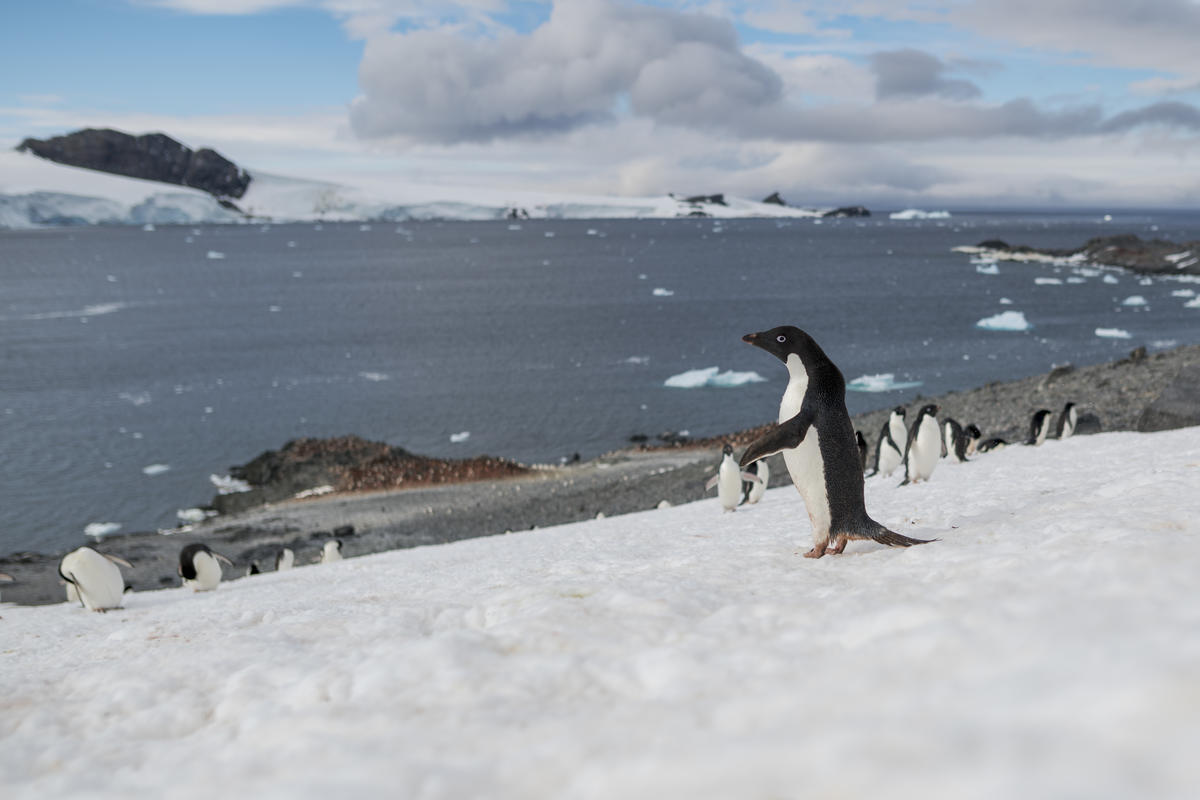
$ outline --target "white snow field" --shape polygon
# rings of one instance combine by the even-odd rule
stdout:
[[[0,771],[5,798],[647,798],[1186,798],[1200,785],[1200,427],[1154,434],[1112,433],[1003,449],[962,464],[942,463],[928,483],[897,488],[895,480],[869,479],[867,505],[874,517],[910,535],[942,538],[907,550],[854,541],[846,555],[807,560],[811,532],[800,499],[791,487],[769,491],[760,504],[724,514],[715,500],[546,529],[371,556],[238,580],[205,595],[174,589],[128,595],[125,609],[97,615],[74,606],[0,607]]]

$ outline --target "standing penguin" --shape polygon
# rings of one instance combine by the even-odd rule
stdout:
[[[338,539],[332,539],[325,542],[320,559],[320,563],[329,563],[343,560],[342,550],[342,542]]]
[[[742,481],[743,498],[739,505],[747,503],[756,504],[761,500],[766,490],[770,474],[768,463],[764,460],[755,462],[747,466],[746,472],[758,477],[758,481]]]
[[[887,421],[882,427],[876,447],[875,460],[875,468],[871,475],[880,474],[887,476],[891,475],[903,462],[903,456],[907,442],[907,432],[905,426],[906,409],[902,406],[898,406],[891,411]]]
[[[754,482],[761,480],[757,475],[739,468],[738,463],[734,460],[732,446],[727,443],[722,448],[723,457],[717,473],[706,482],[705,491],[709,490],[716,486],[718,491],[718,498],[725,511],[736,511],[743,481]]]
[[[946,418],[943,423],[944,440],[942,450],[942,457],[953,456],[956,461],[963,462],[968,460],[968,449],[970,445],[970,440],[966,431],[954,418]]]
[[[119,565],[132,568],[128,561],[115,556],[102,554],[90,547],[84,546],[69,553],[61,560],[58,569],[59,574],[67,583],[67,598],[69,602],[79,602],[88,610],[101,612],[120,607],[126,587]]]
[[[226,557],[213,551],[204,543],[191,543],[182,548],[178,571],[184,586],[191,586],[195,592],[215,590],[222,579],[222,569],[219,561],[233,566],[233,562]]]
[[[793,481],[802,497],[812,525],[814,545],[804,556],[817,559],[828,553],[841,553],[850,539],[869,539],[887,545],[905,547],[926,542],[895,533],[869,517],[865,509],[863,472],[855,442],[854,431],[845,403],[845,378],[810,335],[791,325],[743,336],[743,341],[761,348],[783,361],[789,371],[789,381],[782,398],[777,423],[747,448],[740,462],[746,464],[781,451]]]
[[[1078,416],[1075,403],[1071,402],[1067,402],[1061,412],[1057,422],[1056,431],[1057,438],[1062,439],[1068,438],[1074,434],[1078,419]]]
[[[927,404],[920,409],[909,433],[908,443],[904,457],[905,478],[901,485],[927,480],[931,477],[940,457],[942,445],[941,431],[936,418],[939,408],[936,404]]]
[[[867,463],[868,453],[868,446],[866,441],[861,432],[862,431],[855,430],[856,444],[858,449],[863,471],[865,472]]]
[[[1029,436],[1026,441],[1026,445],[1039,446],[1046,440],[1049,431],[1052,412],[1047,409],[1040,409],[1033,414],[1031,419]]]
[[[276,558],[275,565],[276,571],[289,570],[293,568],[294,564],[294,552],[289,548],[286,547],[281,549]]]

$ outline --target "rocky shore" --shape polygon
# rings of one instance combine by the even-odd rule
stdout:
[[[964,252],[977,253],[996,260],[1021,261],[1067,261],[1098,266],[1117,267],[1144,274],[1165,275],[1200,275],[1200,241],[1178,243],[1160,239],[1144,240],[1132,233],[1092,238],[1082,246],[1072,249],[1058,249],[1036,248],[1024,245],[1011,245],[1001,240],[988,240],[971,247],[955,248]]]
[[[135,533],[106,537],[97,548],[124,557],[135,566],[124,574],[135,591],[177,586],[176,563],[181,546],[200,540],[235,561],[237,569],[226,569],[226,580],[244,575],[252,561],[269,571],[281,546],[295,550],[298,566],[315,561],[325,540],[341,537],[346,556],[459,540],[640,511],[703,499],[703,483],[716,469],[722,442],[744,446],[762,430],[757,428],[724,436],[620,451],[590,461],[549,468],[528,468],[498,459],[439,462],[352,437],[339,440],[304,440],[258,457],[240,470],[245,479],[259,481],[259,494],[238,502],[246,504],[177,534]],[[1200,425],[1200,348],[1199,344],[1150,355],[1140,349],[1113,363],[1082,367],[1061,366],[1045,374],[907,402],[909,408],[932,401],[942,406],[940,416],[978,425],[985,436],[1022,441],[1032,413],[1041,407],[1057,411],[1069,400],[1079,405],[1082,433],[1102,431],[1149,431]],[[61,554],[19,553],[0,558],[0,569],[17,579],[3,587],[4,601],[30,604],[60,602],[64,596],[56,571]],[[853,418],[872,448],[889,411],[887,407]],[[318,480],[336,488],[309,499],[291,499],[298,487],[312,488]],[[779,457],[773,457],[771,486],[784,485],[789,480]]]

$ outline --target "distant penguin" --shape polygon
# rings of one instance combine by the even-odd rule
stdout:
[[[970,442],[965,429],[953,418],[946,418],[943,422],[944,439],[942,457],[952,456],[957,462],[964,462],[968,460],[968,450]]]
[[[1029,436],[1026,441],[1026,445],[1036,446],[1040,446],[1045,440],[1049,431],[1052,412],[1047,409],[1040,409],[1033,414],[1031,419]]]
[[[261,573],[261,571],[257,563],[257,562],[252,561],[249,566],[247,570],[247,576],[257,575]]]
[[[1073,435],[1077,426],[1078,416],[1075,403],[1071,402],[1067,402],[1061,412],[1056,425],[1056,435],[1058,439],[1064,439]]]
[[[766,461],[756,461],[746,467],[746,471],[758,477],[758,481],[742,481],[743,498],[739,505],[748,503],[753,505],[761,500],[766,490],[769,480],[770,470]]]
[[[325,542],[320,559],[320,563],[329,563],[343,560],[342,549],[342,542],[338,539],[332,539]]]
[[[794,326],[785,326],[746,335],[743,340],[779,358],[787,367],[790,377],[781,401],[777,423],[747,448],[740,461],[744,465],[781,451],[793,481],[802,497],[812,526],[814,545],[804,556],[818,559],[827,553],[841,553],[850,539],[870,539],[882,544],[905,547],[926,542],[893,532],[869,517],[865,509],[863,472],[852,425],[845,404],[845,377],[810,335]]]
[[[69,553],[61,560],[58,569],[59,574],[67,584],[67,598],[69,602],[78,602],[88,610],[102,612],[120,607],[125,591],[126,585],[118,564],[131,568],[130,563],[116,556],[102,554],[90,547],[84,546]]]
[[[978,452],[983,453],[987,453],[996,450],[1000,450],[1007,446],[1007,441],[1002,438],[991,438],[981,442],[977,447]]]
[[[908,444],[904,455],[905,477],[901,485],[929,480],[940,458],[942,445],[941,431],[936,418],[939,408],[936,404],[927,404],[921,408],[909,432]]]
[[[204,543],[193,543],[185,546],[181,551],[178,571],[184,586],[190,586],[196,592],[215,590],[222,579],[221,561],[233,566],[233,562],[226,557],[213,551]]]
[[[289,548],[282,548],[276,557],[275,566],[276,571],[289,570],[293,568],[294,564],[294,552]]]
[[[868,454],[868,446],[866,441],[861,432],[862,431],[855,430],[856,444],[858,449],[863,471],[865,472],[867,466]]]
[[[976,424],[972,423],[965,428],[965,435],[967,443],[966,454],[968,457],[974,455],[982,437],[981,431]]]
[[[890,414],[888,420],[882,427],[876,447],[875,460],[875,467],[871,475],[881,474],[886,477],[890,475],[903,463],[903,456],[907,441],[907,433],[904,422],[906,411],[903,406],[897,406]]]
[[[716,486],[720,503],[725,511],[735,511],[740,497],[743,481],[754,482],[760,481],[759,476],[741,468],[733,457],[732,446],[728,443],[723,446],[723,457],[717,473],[707,481],[705,487],[706,491]]]

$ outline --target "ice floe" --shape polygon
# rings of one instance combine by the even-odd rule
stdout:
[[[123,526],[119,523],[111,522],[97,522],[86,525],[83,532],[88,536],[93,537],[98,539],[116,532]]]
[[[384,372],[364,371],[357,374],[365,380],[373,382],[381,382],[390,380],[390,376]]]
[[[889,218],[895,220],[911,220],[940,219],[951,218],[950,212],[943,210],[928,211],[911,208],[896,212],[889,213]]]
[[[252,487],[248,482],[228,476],[219,476],[215,474],[210,474],[209,479],[220,495],[239,493],[250,491]]]
[[[922,381],[896,381],[894,373],[881,373],[879,374],[859,376],[848,383],[846,388],[850,391],[877,393],[918,387],[922,385]]]
[[[976,321],[976,327],[986,330],[1001,331],[1023,331],[1028,330],[1032,327],[1022,311],[1010,310]]]
[[[170,470],[170,465],[159,463],[154,463],[142,468],[143,473],[148,476],[156,476],[165,473]]]
[[[226,258],[225,253],[220,251],[213,250],[209,250],[206,254],[206,258],[212,260],[221,260]]]
[[[999,275],[999,266],[993,261],[975,261],[975,271],[980,274],[989,275]]]
[[[1133,337],[1128,331],[1116,328],[1096,328],[1094,332],[1095,336],[1103,338],[1129,339]]]
[[[449,437],[450,442],[455,443],[459,443],[467,441],[470,436],[470,431],[463,431],[458,433],[452,434]]]
[[[652,294],[657,297],[668,297],[673,296],[676,292],[665,288],[659,287],[653,289]]]
[[[1062,279],[1050,277],[1039,277],[1035,279],[1035,285],[1062,285],[1063,283]]]
[[[722,373],[718,366],[691,370],[669,377],[664,383],[665,387],[685,389],[707,387],[728,388],[742,386],[750,383],[765,382],[766,378],[753,371],[738,372],[730,370]]]
[[[1135,295],[1125,298],[1120,305],[1130,307],[1138,307],[1147,306],[1148,303],[1145,297],[1140,295]]]

